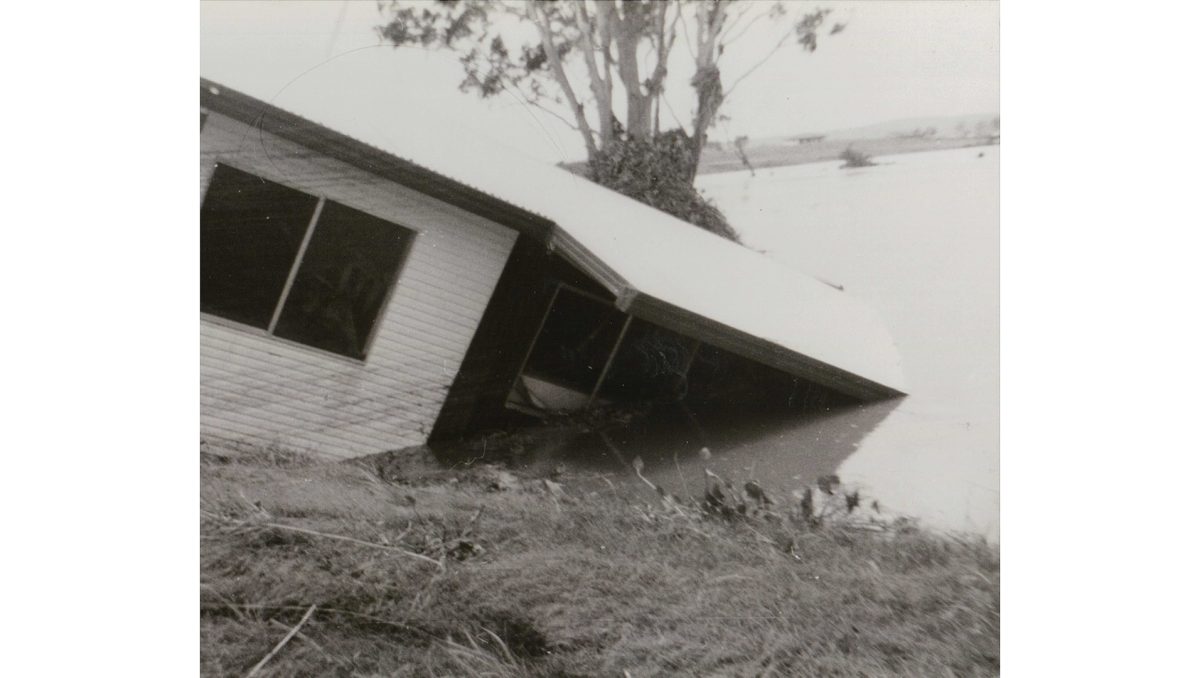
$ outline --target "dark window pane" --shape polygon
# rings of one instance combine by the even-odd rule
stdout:
[[[217,165],[201,209],[201,311],[267,329],[317,202],[317,198],[223,165]]]
[[[525,372],[531,376],[588,394],[593,389],[625,322],[625,316],[615,308],[562,287],[552,306],[527,362]]]
[[[276,335],[351,357],[365,357],[366,344],[388,291],[393,283],[412,233],[407,229],[330,201],[326,201],[275,330]]]
[[[688,383],[687,378],[695,345],[694,341],[676,333],[636,318],[630,325],[615,356],[600,392],[601,396],[609,399],[629,401],[678,401],[686,395]]]

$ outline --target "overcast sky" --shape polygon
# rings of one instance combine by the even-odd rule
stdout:
[[[325,111],[328,119],[353,115],[355,124],[390,128],[439,121],[465,126],[536,157],[552,161],[581,159],[583,152],[578,134],[550,117],[511,99],[484,100],[457,90],[462,72],[452,53],[383,47],[372,28],[382,21],[374,0],[307,1],[299,2],[203,1],[200,14],[201,75],[284,107]],[[739,86],[723,110],[731,119],[713,131],[717,139],[744,134],[754,137],[826,131],[910,117],[999,112],[999,2],[894,0],[867,2],[826,2],[812,5],[834,9],[830,21],[848,24],[840,35],[822,38],[818,51],[809,55],[794,47],[780,52]],[[728,84],[759,60],[780,28],[762,20],[722,58],[723,80]],[[688,92],[676,87],[673,107],[680,118],[688,119]],[[676,48],[686,58],[682,44]]]

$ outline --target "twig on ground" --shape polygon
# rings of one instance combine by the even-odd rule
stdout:
[[[249,621],[243,612],[229,599],[220,593],[218,589],[213,586],[202,581],[200,585],[202,588],[206,589],[234,614],[238,621],[244,623]]]
[[[247,674],[246,678],[251,678],[256,675],[271,658],[281,650],[308,620],[316,609],[317,605],[313,604],[307,610],[301,619],[268,654],[261,659]]]
[[[445,567],[443,562],[427,556],[400,548],[336,534],[329,533],[273,522],[260,522],[255,524],[267,527],[348,542],[398,553],[433,564],[440,569]],[[220,520],[231,520],[214,517]]]
[[[406,623],[345,609],[325,607],[320,607],[319,612],[329,614],[338,614],[358,618],[370,622],[392,626],[410,631],[418,632],[433,638],[440,638],[440,637],[420,627]],[[306,609],[302,606],[293,605],[249,604],[243,603],[236,606],[246,610],[297,610]],[[225,606],[201,603],[201,609],[212,609]]]
[[[662,491],[658,486],[644,476],[639,469],[636,472],[637,477],[654,490],[661,493]]]
[[[302,632],[297,632],[296,637],[307,644],[332,662],[344,667],[351,665],[346,661],[333,656],[328,652],[319,644],[311,638]],[[285,630],[290,629],[287,625],[276,619],[272,619],[271,623]]]
[[[413,599],[406,614],[405,619],[411,618],[416,612],[429,602],[429,598],[426,595],[432,586],[438,579],[441,575],[441,571],[433,574],[423,587],[414,594]]]
[[[684,495],[686,496],[690,494],[690,490],[679,463],[678,453],[678,449],[673,451],[673,459],[676,470],[680,480],[680,486]]]
[[[261,504],[252,501],[246,497],[243,491],[239,489],[237,494],[247,508],[252,512],[262,514],[266,514],[266,511],[262,508]]]
[[[644,464],[640,456],[636,456],[632,463],[632,467],[637,477],[661,495],[665,494],[664,491],[655,484],[643,476],[642,471]]]
[[[277,523],[263,523],[263,525],[279,529],[350,542],[362,545],[395,552],[430,563],[440,568],[445,567],[443,562],[424,555],[396,547],[380,544],[342,535],[328,533]]]

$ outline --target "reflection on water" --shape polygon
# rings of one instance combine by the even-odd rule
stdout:
[[[532,475],[548,475],[559,462],[569,464],[575,484],[589,487],[589,477],[603,476],[619,484],[632,483],[637,490],[647,489],[634,479],[632,459],[641,457],[645,476],[669,492],[684,496],[699,496],[703,492],[705,467],[739,483],[754,478],[771,494],[782,494],[813,483],[821,476],[836,473],[845,460],[857,449],[865,437],[902,401],[895,399],[862,405],[839,406],[828,411],[803,414],[764,413],[749,418],[743,413],[730,412],[726,417],[711,411],[694,418],[671,405],[663,405],[640,423],[626,427],[608,426],[603,433],[596,431],[580,433],[572,429],[544,433],[526,454],[513,460]],[[705,446],[713,452],[711,458],[704,459],[699,452]]]
[[[668,491],[680,494],[694,494],[703,492],[703,470],[707,467],[723,477],[737,481],[753,479],[759,481],[769,494],[783,495],[794,489],[815,483],[819,477],[836,473],[842,464],[860,445],[864,439],[901,401],[896,399],[871,404],[845,406],[828,412],[786,417],[764,414],[761,418],[748,420],[706,421],[707,436],[704,443],[713,451],[712,459],[702,459],[695,442],[662,436],[657,441],[634,435],[614,441],[619,449],[641,455],[646,465],[645,474]]]
[[[750,246],[804,272],[843,286],[847,292],[871,305],[884,317],[900,352],[909,393],[840,464],[837,472],[845,481],[857,483],[894,510],[911,514],[936,527],[976,532],[999,539],[999,146],[883,157],[880,166],[858,170],[840,170],[835,162],[762,170],[753,178],[746,172],[702,176],[697,183],[719,205]],[[783,443],[763,443],[755,460],[781,474],[804,465],[809,452],[787,452]],[[836,419],[804,424],[778,441],[794,436],[797,444],[817,435],[800,431],[816,426],[825,433],[857,422]]]

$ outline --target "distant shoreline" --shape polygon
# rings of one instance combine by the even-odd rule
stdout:
[[[849,140],[823,140],[805,143],[775,144],[748,148],[746,154],[754,170],[838,160],[840,154],[849,146],[870,156],[878,156],[951,149],[998,146],[999,144],[986,137],[954,138],[897,138]],[[748,170],[733,148],[709,147],[704,150],[697,173],[701,175]]]
[[[755,171],[766,169],[839,160],[840,156],[849,146],[872,157],[965,148],[986,148],[1000,145],[989,137],[939,138],[894,137],[851,140],[823,140],[804,143],[773,143],[747,148],[746,154]],[[731,145],[709,146],[703,152],[696,174],[700,175],[744,171],[748,169]],[[587,176],[587,163],[582,161],[560,164],[559,166],[581,176]]]

